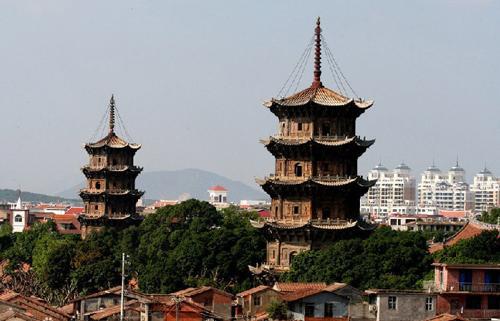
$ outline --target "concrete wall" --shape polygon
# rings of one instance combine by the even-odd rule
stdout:
[[[307,304],[314,304],[314,318],[323,318],[325,310],[325,303],[332,303],[334,306],[333,313],[333,317],[338,317],[347,316],[348,312],[348,299],[337,295],[333,293],[328,293],[324,292],[313,296],[298,300],[289,304],[289,309],[293,317],[293,320],[305,320],[305,308]]]
[[[409,293],[401,293],[385,294],[386,293],[377,295],[377,321],[418,321],[427,319],[436,315],[436,303],[437,297],[435,294],[427,293],[418,293],[413,294]],[[396,296],[397,300],[396,305],[396,309],[388,309],[388,300],[389,296]],[[433,307],[431,311],[426,311],[426,298],[431,297],[433,298]]]

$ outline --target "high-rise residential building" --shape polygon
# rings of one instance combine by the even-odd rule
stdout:
[[[421,177],[421,181],[418,185],[418,206],[417,213],[425,212],[428,207],[444,210],[455,210],[460,211],[473,209],[473,198],[468,185],[465,180],[465,170],[459,166],[458,162],[445,174],[438,168],[434,164],[426,169]]]
[[[415,214],[415,195],[416,183],[415,178],[411,176],[411,171],[410,167],[403,163],[397,166],[394,170],[390,171],[380,163],[368,173],[368,180],[377,180],[376,184],[370,188],[368,192],[362,200],[361,212],[364,214],[370,214],[371,217],[386,218],[389,213]]]
[[[495,207],[500,207],[500,179],[496,177],[485,167],[482,171],[475,175],[471,189],[474,195],[474,201],[475,205],[474,208],[475,212],[487,211]]]
[[[266,222],[254,222],[254,226],[262,229],[267,238],[267,265],[279,270],[288,269],[295,255],[307,250],[320,248],[336,240],[363,233],[367,227],[360,219],[360,197],[376,182],[363,179],[357,173],[357,160],[375,141],[362,139],[356,135],[356,119],[373,105],[373,101],[349,98],[323,86],[320,78],[321,72],[320,64],[323,40],[319,20],[315,29],[315,42],[314,79],[310,87],[291,96],[271,100],[264,105],[279,119],[279,133],[262,142],[275,158],[275,173],[257,183],[272,197],[271,216]]]
[[[143,168],[134,165],[134,155],[141,145],[127,142],[115,134],[115,101],[112,95],[109,107],[109,130],[107,135],[97,142],[85,144],[85,148],[89,155],[89,163],[82,168],[83,172],[87,179],[87,186],[79,192],[85,206],[85,211],[79,218],[83,238],[92,231],[97,231],[106,226],[125,226],[139,222],[141,218],[136,214],[136,203],[144,192],[137,190],[134,181]]]

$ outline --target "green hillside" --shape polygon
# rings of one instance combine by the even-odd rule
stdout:
[[[71,199],[67,199],[62,197],[45,195],[46,194],[42,194],[27,192],[22,191],[21,194],[21,198],[23,202],[30,202],[39,203],[37,202],[48,203],[65,202],[72,203],[79,202],[79,200]],[[13,202],[17,201],[18,197],[18,191],[10,189],[0,189],[0,202]]]

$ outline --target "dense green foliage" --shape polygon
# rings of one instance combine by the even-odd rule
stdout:
[[[121,253],[127,253],[130,257],[127,269],[129,278],[137,278],[142,291],[161,293],[168,293],[188,286],[211,285],[231,291],[237,291],[251,286],[251,276],[247,266],[263,261],[265,252],[265,240],[249,223],[249,213],[230,208],[219,212],[212,206],[205,202],[190,200],[178,205],[161,209],[150,215],[138,226],[133,226],[123,230],[106,229],[83,240],[76,236],[63,236],[57,233],[53,223],[36,224],[27,232],[11,234],[7,226],[0,228],[0,259],[9,262],[6,271],[13,281],[2,285],[24,293],[37,295],[45,298],[55,304],[62,304],[76,295],[88,293],[117,285],[120,281]],[[33,268],[26,272],[26,264]]]
[[[500,263],[500,242],[499,233],[496,229],[492,231],[485,231],[473,238],[461,240],[453,246],[444,248],[442,251],[437,252],[434,256],[436,261],[444,263]]]
[[[500,208],[493,208],[488,212],[483,212],[479,220],[486,223],[494,224],[498,224],[500,221]]]
[[[421,233],[413,232],[400,232],[394,231],[387,227],[380,227],[366,239],[355,238],[348,240],[341,240],[322,250],[304,252],[294,258],[290,272],[284,275],[285,279],[290,281],[325,282],[345,282],[362,289],[371,288],[384,288],[409,289],[417,287],[417,282],[424,277],[431,267],[432,259],[428,253],[426,240]]]
[[[9,225],[0,226],[0,260],[6,263],[0,285],[28,295],[35,295],[43,298],[54,304],[60,305],[77,296],[111,287],[120,283],[121,254],[126,252],[130,257],[127,267],[127,277],[137,279],[141,290],[146,292],[167,293],[191,286],[211,285],[232,292],[237,292],[255,285],[247,266],[265,261],[265,241],[261,234],[248,223],[253,214],[233,208],[218,211],[206,202],[189,200],[178,205],[163,208],[145,218],[140,225],[121,230],[107,229],[81,240],[78,236],[59,235],[53,223],[38,223],[25,232],[12,234]],[[337,241],[325,249],[301,253],[295,257],[290,271],[282,276],[283,280],[302,281],[346,282],[358,288],[415,288],[431,269],[432,257],[427,251],[426,236],[420,232],[399,232],[383,227],[374,231],[369,237]],[[471,263],[500,262],[500,241],[497,231],[483,233],[477,237],[462,241],[436,254],[434,259],[444,262],[457,263]],[[280,318],[280,305],[275,306],[276,319]]]
[[[288,308],[287,304],[285,302],[281,301],[271,301],[266,310],[269,316],[272,320],[287,320],[288,318],[287,314]]]

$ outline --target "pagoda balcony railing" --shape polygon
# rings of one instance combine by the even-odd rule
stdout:
[[[311,179],[314,180],[330,182],[341,182],[347,180],[354,179],[360,176],[353,175],[344,176],[336,175],[325,175],[303,176],[291,176],[277,175],[272,173],[264,178],[271,180],[283,181],[288,182],[298,182],[307,180]]]
[[[94,194],[99,194],[103,193],[114,194],[125,194],[129,192],[134,192],[137,190],[133,189],[120,189],[116,188],[104,189],[84,188],[79,191],[83,193]]]
[[[135,170],[142,170],[143,168],[138,166],[130,165],[100,165],[96,166],[92,165],[86,165],[82,167],[82,169],[91,170],[98,170],[107,169],[111,171],[120,171],[128,169]]]
[[[500,293],[500,283],[481,283],[459,282],[448,283],[445,287],[444,285],[441,287],[442,291],[447,292],[483,292]]]
[[[338,135],[315,135],[311,136],[309,135],[287,134],[289,135],[281,134],[277,134],[272,136],[273,138],[277,139],[281,139],[288,140],[286,139],[301,140],[306,140],[312,138],[317,139],[315,140],[332,141],[330,142],[343,141],[355,137],[361,140],[360,136]],[[365,140],[366,138],[365,136],[361,139]]]
[[[288,218],[290,217],[282,219],[267,218],[264,220],[271,223],[292,224],[303,224],[310,223],[316,225],[326,224],[331,225],[344,225],[353,222],[347,220],[336,218],[330,218],[324,219],[320,218],[306,219],[298,217],[296,218]]]

